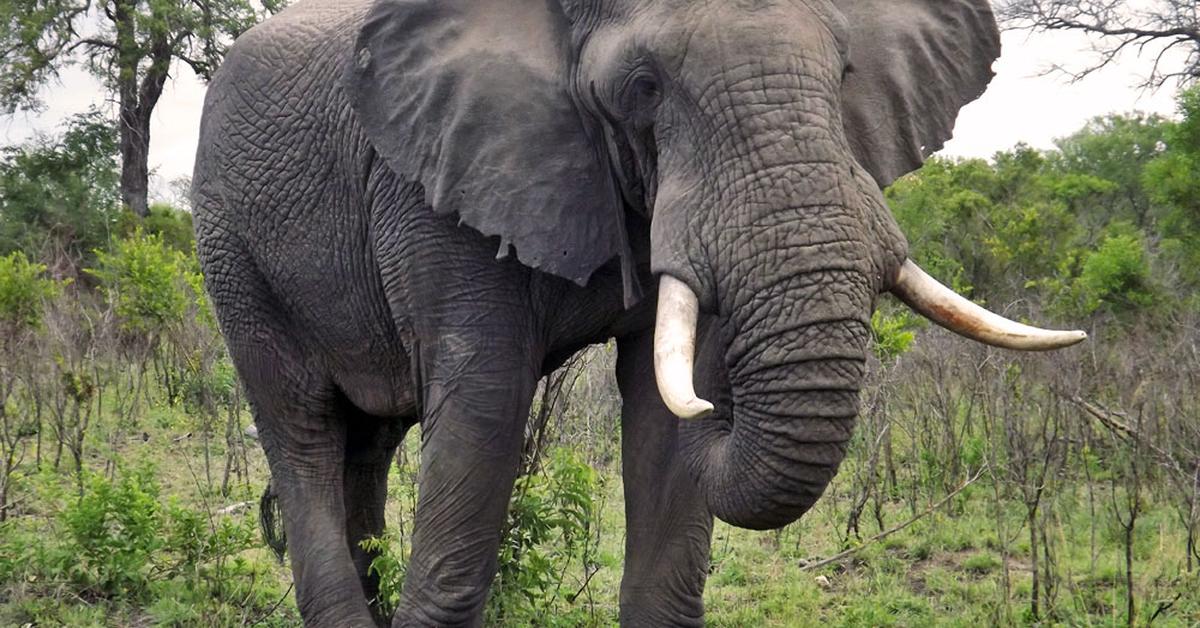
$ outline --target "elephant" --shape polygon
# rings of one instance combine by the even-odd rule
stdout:
[[[772,529],[793,522],[814,504],[838,469],[854,426],[877,298],[890,291],[923,316],[971,338],[1002,347],[1038,351],[1075,344],[1084,333],[1033,328],[993,315],[936,282],[915,265],[880,190],[944,145],[960,108],[983,93],[999,53],[998,31],[987,0],[301,0],[242,35],[230,49],[206,96],[192,189],[198,253],[223,335],[250,402],[282,513],[299,611],[307,625],[478,625],[496,565],[500,533],[518,467],[525,423],[538,380],[585,346],[616,339],[627,534],[619,614],[623,625],[700,625],[713,517],[747,529]],[[422,453],[411,555],[397,611],[386,618],[370,602],[379,589],[360,541],[383,530],[388,464],[409,428],[421,424]]]

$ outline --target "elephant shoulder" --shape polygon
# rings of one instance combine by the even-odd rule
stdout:
[[[324,181],[333,167],[347,181],[356,180],[363,167],[359,147],[362,133],[354,122],[340,82],[364,16],[374,0],[300,0],[241,35],[231,48],[209,86],[205,100],[193,178],[193,195],[197,198],[220,199],[219,207],[249,215],[248,207],[290,207],[295,212],[302,205],[323,200],[308,187],[294,183]]]
[[[230,49],[218,74],[217,81],[248,83],[273,89],[301,86],[307,90],[317,86],[305,83],[323,79],[322,75],[337,72],[351,50],[358,30],[373,0],[301,0],[243,33]],[[278,85],[264,84],[272,80],[289,83]]]
[[[342,125],[348,105],[342,95],[339,80],[350,57],[359,28],[373,0],[300,0],[242,34],[232,46],[207,91],[201,130],[201,157],[221,147],[239,150],[242,143],[249,141],[260,144],[259,148],[275,148],[297,142],[304,133],[327,132]]]

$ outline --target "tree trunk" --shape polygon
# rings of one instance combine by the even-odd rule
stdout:
[[[134,9],[127,0],[116,0],[113,6],[113,20],[116,28],[117,56],[117,84],[119,111],[118,120],[122,169],[121,174],[121,195],[123,204],[136,215],[143,217],[148,214],[148,155],[149,139],[148,116],[145,124],[139,119],[138,84],[138,67],[142,56],[137,50]]]
[[[164,31],[153,35],[148,53],[137,43],[134,8],[128,0],[118,0],[114,5],[114,20],[117,31],[119,122],[122,167],[121,186],[122,201],[129,210],[141,217],[148,216],[148,162],[151,115],[162,93],[170,66],[172,46]],[[144,60],[150,61],[148,66],[143,65]]]
[[[120,125],[122,166],[121,177],[121,194],[124,205],[137,216],[144,217],[148,215],[148,156],[150,131],[148,118],[144,121],[137,119],[137,112],[126,112],[123,104]]]

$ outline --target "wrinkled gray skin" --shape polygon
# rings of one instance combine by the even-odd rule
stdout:
[[[999,50],[995,25],[985,0],[378,0],[303,0],[239,39],[209,91],[194,181],[199,252],[225,336],[250,396],[284,515],[300,611],[309,625],[366,625],[381,621],[367,605],[377,586],[358,541],[382,530],[388,462],[409,427],[422,422],[423,456],[411,562],[394,625],[476,625],[496,566],[499,534],[518,464],[524,424],[537,379],[584,345],[617,338],[628,537],[620,617],[626,625],[700,624],[712,515],[742,527],[773,528],[794,521],[814,503],[838,468],[855,420],[873,305],[906,256],[906,245],[878,190],[946,141],[959,108],[982,93]],[[702,311],[696,378],[698,393],[718,404],[715,417],[683,425],[665,409],[654,384],[651,347],[656,278],[667,272],[699,294]]]

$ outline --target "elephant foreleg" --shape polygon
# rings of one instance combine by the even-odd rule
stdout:
[[[623,626],[702,626],[704,610],[702,595],[707,574],[713,520],[694,482],[683,466],[677,452],[678,419],[664,406],[656,386],[653,365],[652,331],[618,340],[617,376],[622,396],[622,467],[625,496],[626,534],[625,565],[620,594],[620,621]]]
[[[496,570],[500,535],[519,463],[524,427],[538,375],[527,357],[530,349],[496,339],[497,335],[471,337],[448,334],[443,339],[437,356],[422,352],[423,363],[431,366],[424,371],[424,413],[419,495],[415,518],[413,545],[400,604],[392,625],[481,626],[484,601]]]

